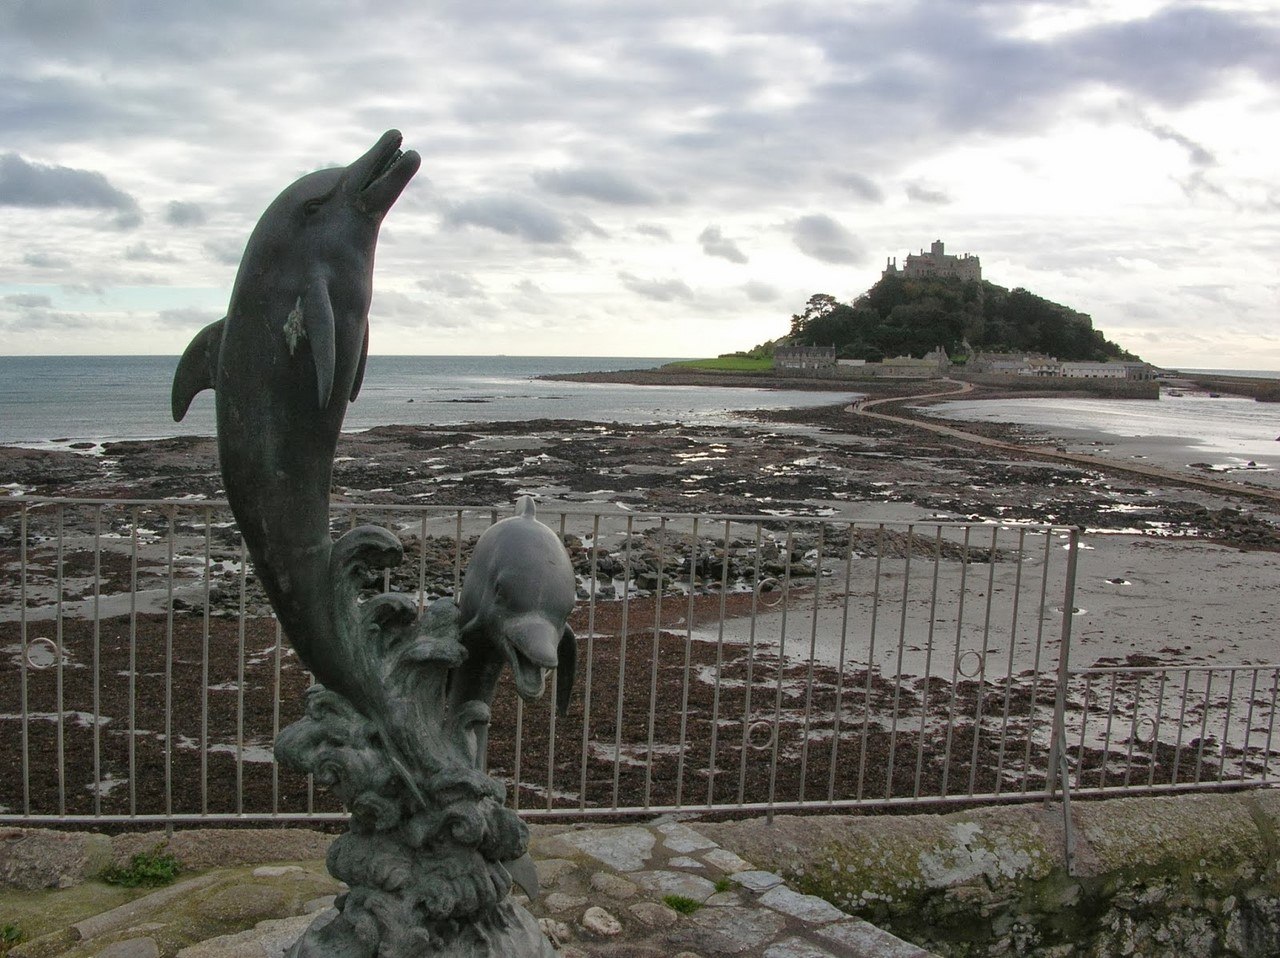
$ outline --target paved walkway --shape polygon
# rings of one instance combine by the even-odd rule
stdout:
[[[645,825],[593,826],[535,826],[531,848],[543,890],[538,900],[527,904],[563,958],[709,958],[726,955],[749,958],[929,958],[930,954],[824,902],[790,888],[775,874],[757,869],[684,822],[662,819]],[[68,927],[15,947],[8,955],[17,958],[280,958],[308,925],[332,906],[334,886],[319,859],[215,869],[98,913],[78,916]],[[204,831],[206,847],[186,853],[196,862],[217,856],[218,832]],[[75,889],[38,893],[49,897],[44,907],[56,907],[56,896],[74,895]],[[24,839],[11,837],[10,858]],[[8,895],[0,892],[0,906],[9,906]]]

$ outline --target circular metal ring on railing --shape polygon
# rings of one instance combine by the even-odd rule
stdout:
[[[1154,719],[1149,716],[1144,716],[1138,720],[1135,726],[1135,740],[1139,743],[1145,746],[1150,746],[1154,744],[1156,740],[1157,730],[1157,725]],[[1143,732],[1148,729],[1149,731]]]
[[[973,678],[980,674],[983,668],[984,662],[984,655],[974,650],[967,650],[960,654],[958,665],[958,670],[961,675],[966,678]],[[972,670],[966,668],[966,662],[973,662]]]
[[[782,601],[784,593],[781,584],[778,579],[772,577],[762,580],[757,587],[757,595],[761,604],[768,608],[774,608]]]
[[[775,737],[775,729],[773,723],[765,720],[761,720],[749,725],[747,733],[747,743],[749,747],[758,750],[764,750],[772,747]],[[765,735],[764,739],[760,740],[758,734],[762,729]]]
[[[29,641],[26,652],[26,658],[28,666],[33,669],[40,670],[50,667],[58,661],[58,651],[56,643],[51,639],[44,637],[38,637]],[[33,656],[37,649],[44,650]]]

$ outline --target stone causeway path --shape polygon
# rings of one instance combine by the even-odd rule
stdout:
[[[822,899],[797,892],[774,873],[761,870],[704,836],[694,824],[661,818],[648,824],[534,826],[530,850],[539,874],[541,895],[527,905],[563,958],[712,958],[717,955],[759,958],[929,958],[929,953],[838,909]],[[181,861],[228,863],[96,914],[81,915],[67,927],[15,946],[9,958],[281,958],[307,925],[332,906],[333,894],[340,890],[324,870],[322,853],[327,837],[314,838],[306,859],[243,865],[255,843],[240,839],[238,848],[217,848],[230,833],[201,829],[199,840],[188,837],[185,855],[179,832],[171,844]],[[25,832],[7,835],[0,862],[9,871],[38,854],[39,837],[57,833]],[[71,895],[75,888],[17,894]],[[57,884],[83,884],[83,874]],[[68,843],[65,833],[45,842]],[[264,851],[273,847],[263,839],[256,846]],[[6,904],[7,890],[0,888],[0,905]],[[296,844],[273,849],[285,854]]]

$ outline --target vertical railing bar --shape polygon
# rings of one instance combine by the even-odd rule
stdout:
[[[1031,691],[1028,709],[1027,729],[1025,739],[1022,790],[1024,794],[1029,788],[1032,749],[1036,719],[1041,672],[1044,626],[1046,620],[1047,590],[1054,538],[1052,530],[1046,530],[1044,534],[1045,538],[1045,551],[1043,556],[1039,606],[1037,619],[1036,638],[1033,657]],[[1049,768],[1049,776],[1054,774],[1053,769]]]
[[[784,572],[782,587],[782,603],[774,710],[772,729],[772,740],[766,820],[772,825],[775,798],[781,735],[780,730],[783,682],[786,665],[786,634],[791,582],[791,560],[793,545],[794,526],[789,521],[786,526]]]
[[[1026,529],[1021,527],[1018,531],[1017,557],[1009,635],[1009,647],[1005,678],[1005,692],[1002,711],[1000,741],[997,758],[994,794],[998,795],[1002,793],[1004,760],[1008,741],[1012,691],[1014,682],[1013,673],[1023,570]],[[1024,780],[1029,770],[1024,768]]]
[[[209,745],[209,697],[211,582],[212,571],[211,554],[211,510],[206,506],[204,510],[205,530],[205,551],[201,667],[201,759],[200,776],[201,814],[208,814],[208,795],[209,773],[208,765]]]
[[[1086,763],[1085,746],[1090,708],[1093,676],[1086,673],[1083,694],[1083,700],[1079,744],[1077,754],[1077,762],[1075,787],[1080,788],[1084,780]],[[1054,774],[1052,768],[1049,772],[1050,777]]]
[[[1198,747],[1196,757],[1195,784],[1200,784],[1202,773],[1202,765],[1205,746],[1205,737],[1207,733],[1208,717],[1210,706],[1210,701],[1214,670],[1210,669],[1206,671],[1206,679]]]
[[[1245,730],[1242,748],[1242,753],[1240,771],[1240,780],[1246,780],[1246,768],[1249,758],[1249,746],[1252,730],[1252,725],[1259,672],[1256,667],[1252,672],[1251,684],[1248,699],[1248,708],[1244,726]]]
[[[798,801],[804,803],[806,794],[807,770],[815,673],[816,645],[820,607],[823,554],[825,546],[825,523],[819,523],[817,548],[808,667],[806,677],[806,686]]]
[[[1124,781],[1124,788],[1130,787],[1135,741],[1137,737],[1138,719],[1141,706],[1141,697],[1144,679],[1140,672],[1136,677],[1128,743],[1126,753],[1126,767]]]
[[[29,684],[29,641],[27,599],[27,587],[29,571],[28,540],[29,507],[25,502],[20,505],[20,562],[19,611],[21,655],[19,667],[21,734],[22,803],[24,815],[31,815]],[[131,786],[133,779],[132,774],[130,778]]]
[[[1262,776],[1264,781],[1268,779],[1269,773],[1273,739],[1276,723],[1278,694],[1280,694],[1280,668],[1272,672],[1273,685],[1270,706],[1270,711],[1264,756],[1264,760]]]
[[[750,745],[749,740],[754,679],[756,632],[759,601],[762,539],[762,525],[758,520],[755,524],[755,536],[753,554],[752,593],[749,624],[746,685],[744,698],[738,791],[737,801],[739,805],[745,804],[745,783],[748,752]]]
[[[847,544],[845,559],[846,572],[842,600],[842,618],[837,665],[836,688],[831,751],[829,759],[827,802],[835,802],[836,771],[838,766],[838,758],[842,721],[843,696],[850,609],[850,595],[852,588],[852,571],[855,536],[855,524],[851,522],[846,524]]]
[[[1217,780],[1221,784],[1224,776],[1230,737],[1230,722],[1234,698],[1234,689],[1236,681],[1236,671],[1232,669],[1229,673],[1229,682],[1226,699],[1226,708],[1223,723],[1222,744],[1220,752],[1220,764]],[[1242,767],[1245,758],[1242,753]]]
[[[924,752],[931,693],[931,669],[934,649],[938,591],[942,553],[942,527],[939,523],[935,528],[935,533],[929,613],[929,620],[926,631],[926,656],[922,684],[920,725],[917,745],[916,766],[913,785],[913,798],[919,798],[923,773]]]
[[[592,547],[590,562],[590,579],[588,609],[586,663],[584,680],[579,808],[585,811],[586,805],[593,682],[595,626],[598,580],[600,514],[596,513],[593,518]]]
[[[279,739],[280,727],[282,688],[282,656],[284,637],[282,626],[277,617],[275,624],[275,637],[273,661],[274,680],[273,678],[272,738],[273,742]],[[280,809],[279,764],[272,761],[272,813],[279,815]]]
[[[460,508],[455,514],[454,576],[454,585],[453,596],[456,601],[460,595],[462,574],[462,534],[463,512]]]
[[[863,719],[860,740],[860,751],[856,787],[856,800],[861,801],[864,796],[865,773],[867,761],[872,694],[873,677],[875,669],[875,651],[880,600],[881,574],[884,552],[885,527],[883,523],[877,526],[876,545],[876,559],[874,571],[871,618],[869,628],[864,690]]]
[[[1111,673],[1110,695],[1107,713],[1103,747],[1102,752],[1102,761],[1099,771],[1099,788],[1106,788],[1107,767],[1110,759],[1110,747],[1113,725],[1116,709],[1118,673]]]
[[[998,527],[993,525],[988,565],[989,569],[982,635],[982,648],[979,659],[975,708],[973,744],[971,754],[968,794],[973,795],[975,791],[980,741],[984,714],[986,684],[986,665],[990,639],[990,629],[993,603]]]
[[[55,670],[56,690],[56,755],[58,790],[58,805],[59,815],[66,815],[65,715],[64,708],[64,587],[65,539],[65,507],[59,503],[57,507],[57,541],[56,554],[57,570],[55,580],[57,603],[55,626],[56,648],[56,666]]]
[[[425,511],[421,517],[419,536],[418,589],[418,599],[417,606],[419,617],[424,613],[426,601],[426,562],[428,525],[427,521],[428,517]]]
[[[650,677],[648,722],[647,729],[647,745],[644,780],[644,807],[648,808],[651,804],[651,791],[654,760],[657,690],[660,654],[662,607],[664,584],[667,518],[662,517],[657,537],[657,579],[653,602],[654,616]],[[681,773],[683,759],[681,755]]]
[[[244,740],[247,594],[247,573],[248,561],[247,546],[241,536],[239,554],[238,588],[237,669],[236,724],[236,751],[235,755],[236,773],[236,814],[244,814]]]
[[[522,763],[524,712],[524,701],[522,697],[516,696],[516,707],[514,757],[512,774],[513,788],[513,809],[518,812],[521,807],[521,796],[523,773]]]
[[[1068,532],[1068,556],[1064,587],[1058,666],[1054,705],[1053,730],[1051,737],[1048,768],[1049,780],[1047,803],[1054,796],[1054,771],[1062,757],[1060,750],[1065,745],[1065,711],[1070,663],[1071,639],[1075,608],[1074,604],[1078,566],[1080,529],[1074,526]],[[1064,809],[1070,797],[1064,794],[1063,799]],[[1064,777],[1062,784],[1065,789],[1068,783]],[[1069,829],[1069,822],[1063,827]]]
[[[1181,763],[1181,754],[1182,742],[1185,728],[1186,712],[1188,701],[1190,670],[1183,672],[1183,681],[1181,693],[1181,701],[1174,755],[1174,761],[1171,784],[1177,784],[1179,768]]]
[[[616,725],[613,782],[612,808],[618,808],[623,726],[625,683],[625,673],[629,618],[632,542],[634,527],[634,516],[628,514],[626,528],[626,541],[624,547],[623,590],[619,642],[618,686],[615,719]]]
[[[947,796],[956,713],[955,712],[958,695],[959,664],[963,637],[964,613],[967,588],[971,526],[965,525],[961,556],[961,570],[958,599],[954,654],[951,673],[947,723],[940,790],[940,797]]]
[[[1162,723],[1168,673],[1162,670],[1160,674],[1160,681],[1157,693],[1156,712],[1152,737],[1149,771],[1147,784],[1149,788],[1154,785],[1156,767],[1159,759],[1159,751],[1160,731]]]
[[[717,770],[718,733],[723,663],[724,639],[729,571],[729,546],[731,534],[731,520],[725,520],[722,543],[722,557],[718,627],[712,709],[708,779],[707,806],[714,805],[714,793]]]
[[[547,773],[547,797],[546,808],[549,812],[553,808],[554,776],[556,757],[557,727],[557,704],[559,699],[558,692],[560,677],[558,668],[552,672],[550,692],[548,699],[548,740]],[[566,531],[566,515],[562,510],[560,514],[559,529],[559,536],[561,547],[567,549],[565,545]],[[568,557],[571,568],[572,566],[572,557]]]
[[[176,528],[176,506],[170,505],[168,509],[166,630],[165,635],[165,725],[164,780],[165,814],[171,819],[173,812],[173,728],[172,724],[174,636],[174,612]]]
[[[95,505],[94,518],[94,573],[92,652],[93,751],[93,811],[95,815],[101,815],[102,774],[101,761],[101,694],[100,687],[101,665],[101,563],[102,503]]]
[[[690,557],[690,573],[685,635],[679,734],[679,746],[677,758],[676,797],[675,805],[683,805],[683,788],[685,772],[685,760],[688,742],[688,706],[691,684],[692,633],[696,616],[695,591],[695,579],[699,556],[699,516],[694,516],[692,526],[692,541]],[[660,590],[663,580],[660,564],[659,579]],[[662,558],[662,548],[660,544],[660,563]]]
[[[139,544],[139,509],[135,506],[131,511],[131,538],[128,685],[128,716],[129,815],[137,815],[137,717],[136,713],[137,693],[137,615]]]
[[[911,574],[911,560],[915,537],[914,524],[908,524],[906,532],[900,617],[897,644],[897,652],[889,734],[890,740],[886,764],[885,799],[891,799],[895,762],[905,646],[907,615]]]

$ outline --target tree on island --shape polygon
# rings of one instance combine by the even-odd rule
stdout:
[[[970,350],[1048,354],[1069,361],[1137,358],[1094,329],[1091,317],[1020,288],[1010,290],[986,281],[967,281],[954,278],[910,278],[889,273],[849,305],[824,292],[811,296],[802,312],[791,317],[790,332],[785,338],[792,346],[835,346],[840,357],[877,361],[891,355],[923,356],[940,345],[952,356],[967,354]]]

